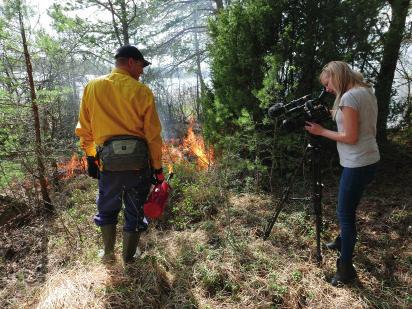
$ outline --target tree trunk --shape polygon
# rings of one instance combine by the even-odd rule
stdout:
[[[406,18],[408,11],[410,0],[389,0],[392,12],[392,19],[387,34],[386,32],[383,48],[383,56],[379,73],[377,77],[376,88],[375,90],[378,103],[379,110],[377,128],[377,138],[379,142],[387,143],[387,120],[389,113],[389,109],[391,94],[393,80],[397,62],[399,55],[400,46],[402,41],[405,28]]]
[[[200,96],[204,91],[205,89],[205,85],[202,73],[201,66],[201,53],[199,43],[198,33],[196,29],[194,32],[194,43],[196,59],[196,69],[197,83],[196,98],[196,102],[197,108],[196,109],[198,120],[200,115],[200,109],[199,111],[200,106],[199,102]],[[199,17],[197,11],[194,15],[194,27],[197,28],[198,26],[197,19],[198,21]]]
[[[37,163],[38,178],[40,183],[41,192],[45,209],[53,213],[54,209],[50,199],[47,187],[47,181],[45,175],[45,168],[43,160],[42,151],[42,146],[40,124],[38,108],[36,101],[36,93],[34,83],[33,74],[30,55],[28,49],[26,37],[23,20],[21,4],[18,8],[18,14],[20,26],[20,30],[24,52],[27,74],[29,83],[33,116],[35,132],[35,152]]]
[[[412,125],[412,106],[411,87],[411,80],[408,80],[407,83],[407,91],[406,106],[403,117],[404,122],[406,127],[411,127]]]
[[[302,74],[297,91],[297,94],[299,97],[307,94],[311,92],[314,86],[314,77],[316,73],[316,63],[315,59],[316,51],[316,45],[319,20],[318,16],[319,12],[318,4],[313,2],[309,1],[305,7],[305,13],[304,11],[306,21],[304,39],[303,43],[302,58],[302,66],[303,70]]]
[[[218,11],[224,8],[223,1],[224,0],[214,0],[214,1],[216,5],[216,11]]]
[[[128,45],[130,44],[129,25],[127,15],[127,10],[126,3],[123,1],[122,0],[120,4],[121,8],[121,22],[122,26],[123,42],[124,45]],[[137,9],[135,8],[134,8],[135,10]]]

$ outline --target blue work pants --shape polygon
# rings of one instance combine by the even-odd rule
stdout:
[[[357,237],[356,222],[356,211],[365,188],[372,180],[375,174],[377,166],[377,163],[357,168],[343,168],[340,180],[339,187],[338,200],[337,215],[340,227],[341,243],[341,261],[347,263],[351,263],[354,249]]]
[[[118,215],[122,207],[122,201],[124,204],[124,214],[125,222],[123,228],[124,231],[131,232],[145,230],[148,225],[144,219],[143,206],[146,200],[151,184],[151,172],[149,168],[144,170],[115,172],[104,171],[100,173],[99,184],[99,191],[97,199],[97,213],[94,218],[96,225],[101,226],[109,224],[116,224],[118,221]]]

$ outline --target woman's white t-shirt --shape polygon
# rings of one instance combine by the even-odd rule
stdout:
[[[337,127],[339,132],[343,132],[343,114],[340,107],[346,106],[355,109],[358,113],[358,123],[359,127],[358,134],[358,142],[353,145],[337,142],[337,148],[340,159],[340,164],[344,167],[354,168],[369,165],[378,162],[380,159],[379,149],[376,140],[376,128],[378,109],[376,98],[371,88],[361,87],[354,87],[344,93],[340,101],[339,108],[336,115],[336,119]]]

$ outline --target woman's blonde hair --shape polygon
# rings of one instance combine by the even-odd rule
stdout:
[[[333,107],[333,117],[335,120],[337,110],[342,96],[345,92],[354,87],[366,87],[370,89],[371,85],[367,83],[364,79],[363,75],[359,72],[352,70],[346,62],[340,61],[331,61],[323,67],[322,71],[319,78],[321,82],[326,79],[330,79],[331,80],[336,92],[336,96],[335,101]]]

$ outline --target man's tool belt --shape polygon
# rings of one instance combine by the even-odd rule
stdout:
[[[102,171],[121,171],[140,170],[149,166],[149,157],[147,144],[145,140],[135,136],[123,135],[121,136],[116,136],[106,141],[98,150],[98,154]]]

